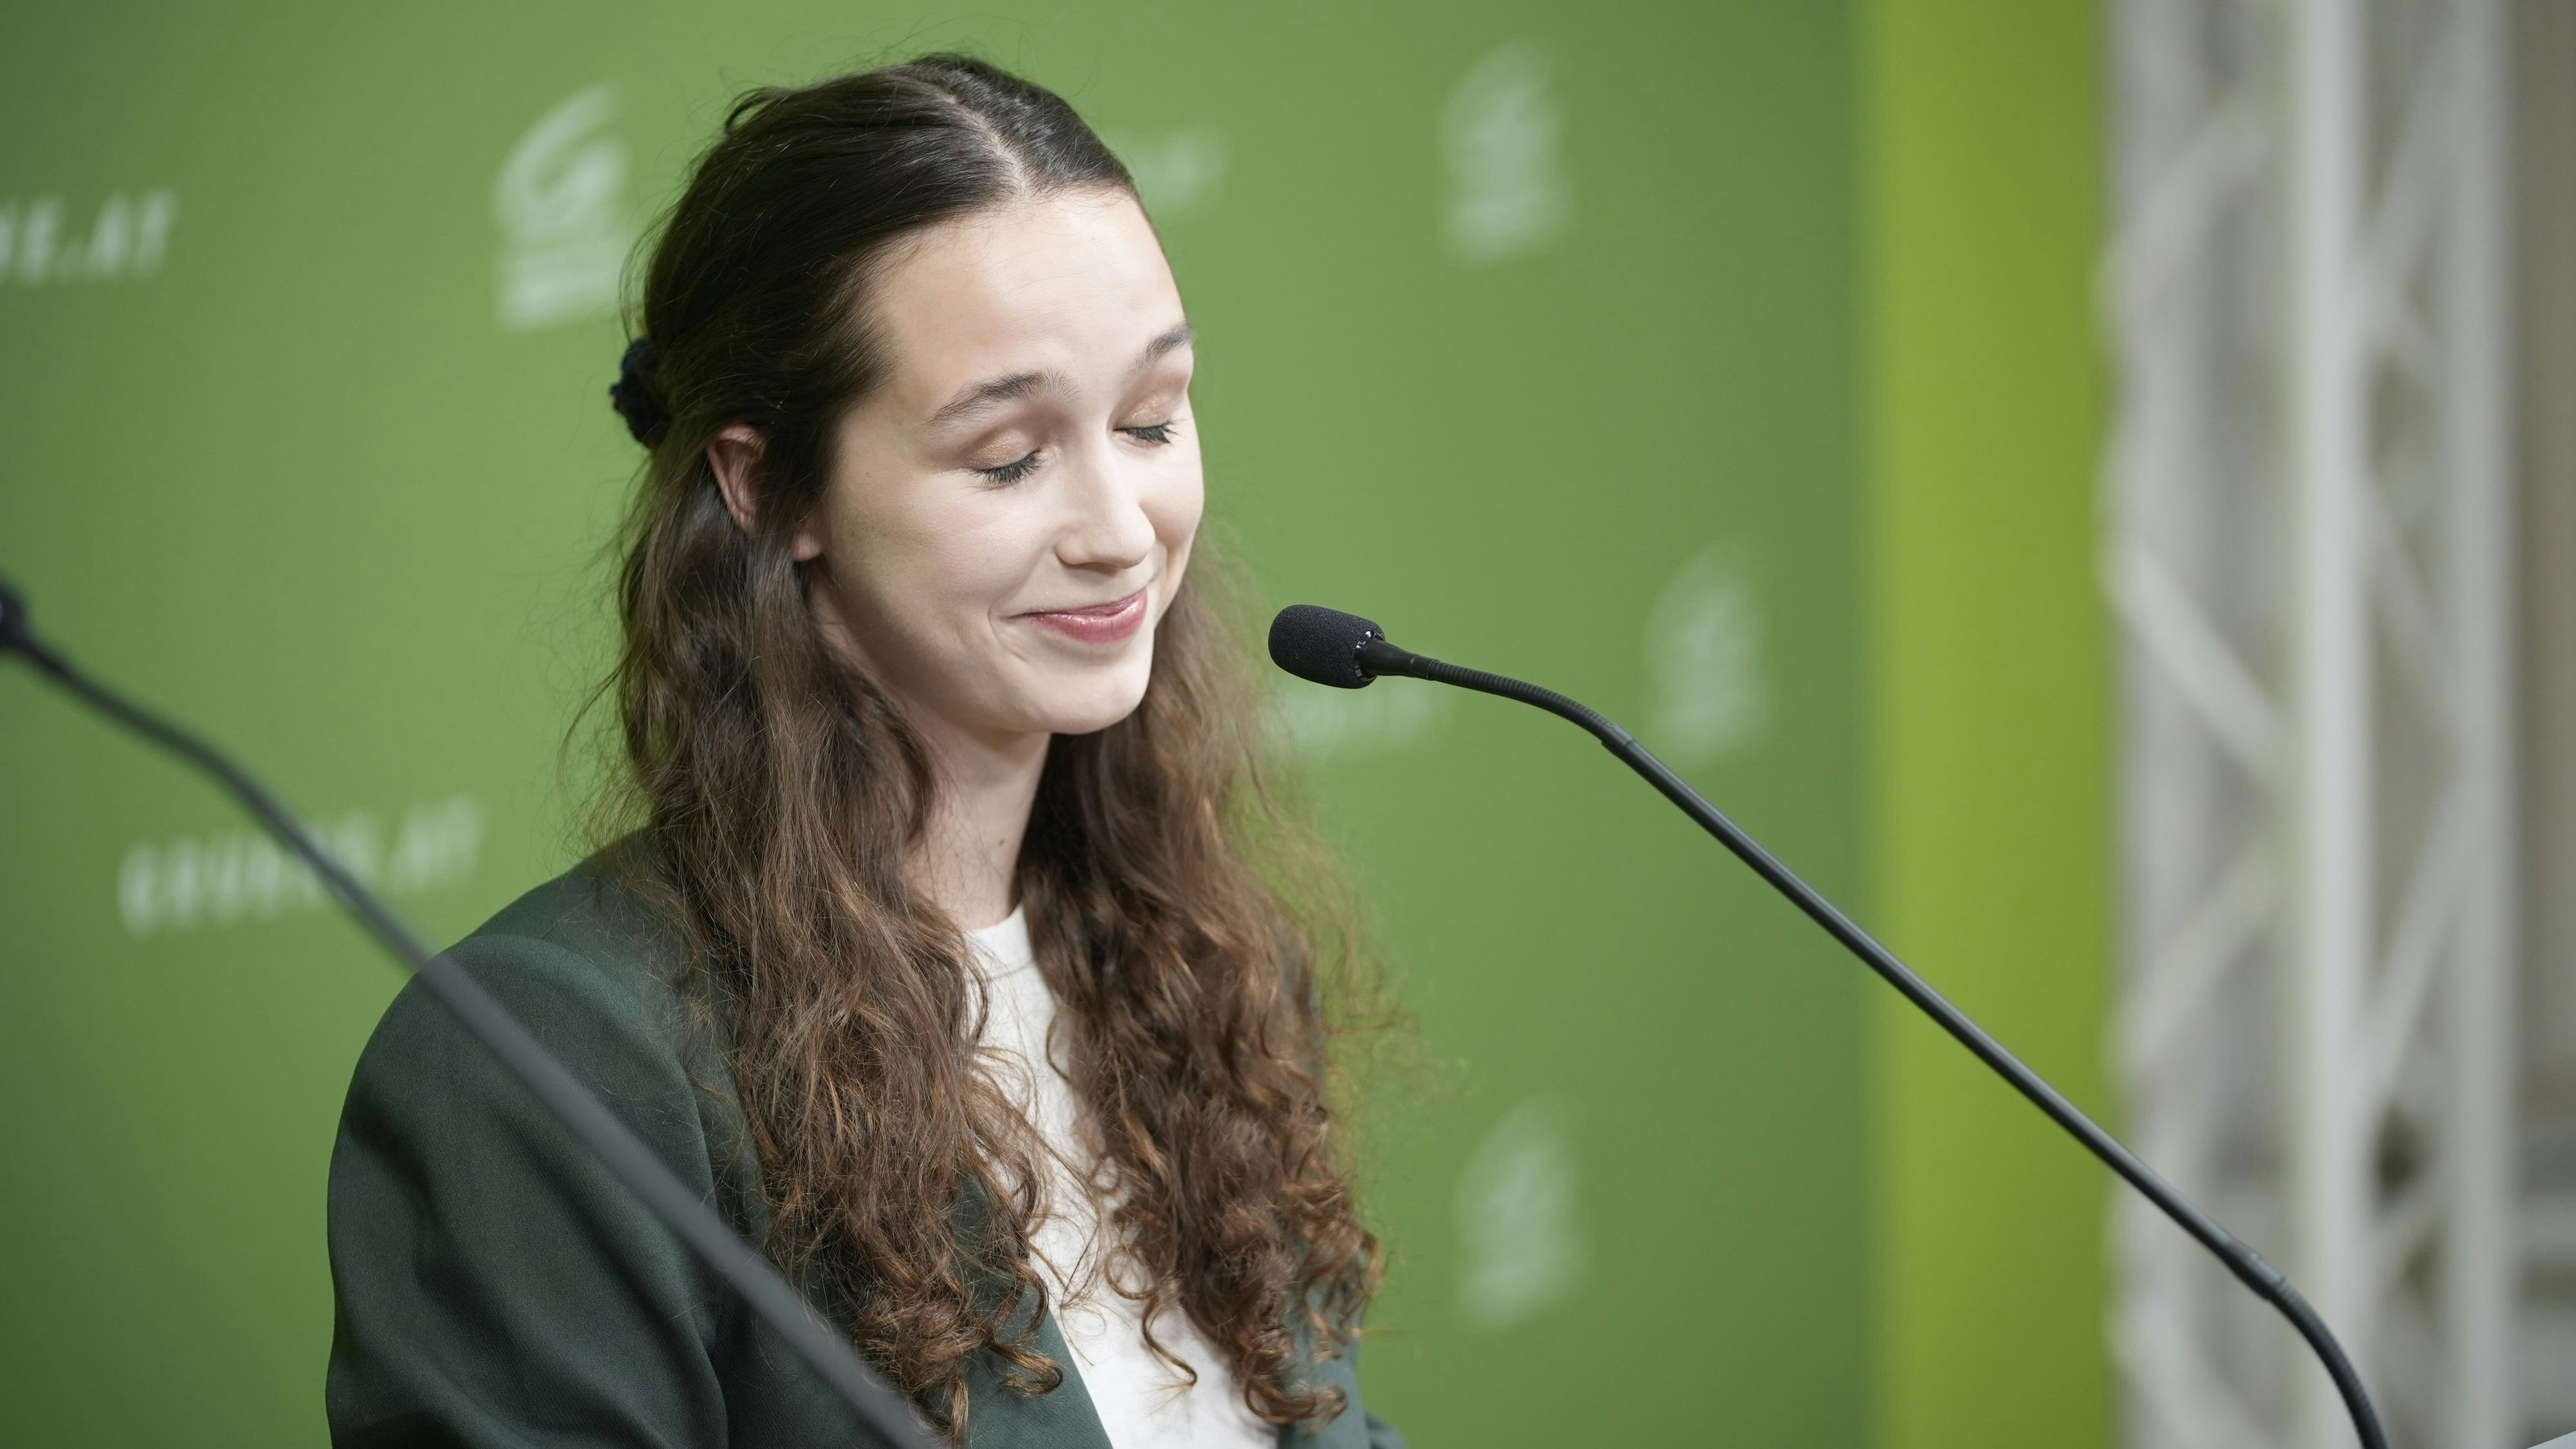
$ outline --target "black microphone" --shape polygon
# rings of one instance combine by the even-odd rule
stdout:
[[[1387,674],[1424,679],[1532,704],[1578,724],[1720,841],[1723,845],[2218,1258],[2238,1280],[2282,1313],[2311,1347],[2338,1388],[2365,1449],[2386,1449],[2387,1440],[2359,1374],[2324,1321],[2281,1272],[2222,1228],[1687,784],[1622,728],[1572,698],[1522,681],[1449,664],[1393,645],[1375,621],[1315,605],[1294,605],[1276,615],[1269,634],[1270,656],[1280,668],[1303,679],[1339,688],[1360,688]]]
[[[0,577],[0,655],[17,653],[48,679],[105,716],[210,775],[318,878],[342,906],[401,963],[639,1199],[757,1312],[886,1443],[900,1449],[934,1449],[902,1397],[878,1378],[758,1251],[751,1247],[482,986],[445,956],[432,954],[407,924],[342,866],[262,785],[214,747],[88,678],[32,632],[24,597]]]

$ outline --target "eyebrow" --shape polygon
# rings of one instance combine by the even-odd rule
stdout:
[[[1191,343],[1194,335],[1191,325],[1185,321],[1176,325],[1148,343],[1136,365],[1138,369],[1181,347]]]
[[[1063,386],[1061,373],[1030,371],[989,379],[969,386],[936,411],[929,420],[933,427],[1009,402],[1025,398],[1047,388]],[[1148,342],[1130,372],[1139,371],[1162,357],[1192,342],[1194,333],[1189,323],[1181,322]]]

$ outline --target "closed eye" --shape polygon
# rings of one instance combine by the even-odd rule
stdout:
[[[1157,424],[1126,427],[1119,431],[1141,442],[1151,445],[1162,445],[1170,442],[1177,422],[1168,420]]]
[[[1033,451],[1021,458],[1002,466],[987,468],[979,467],[972,470],[997,485],[1009,485],[1023,480],[1036,471],[1041,461],[1041,452]]]

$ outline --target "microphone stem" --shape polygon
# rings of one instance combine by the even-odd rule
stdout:
[[[525,1028],[495,996],[446,956],[432,954],[407,924],[316,841],[306,827],[249,774],[211,745],[91,679],[31,634],[0,597],[0,654],[16,651],[53,682],[115,722],[197,767],[214,780],[314,874],[385,950],[417,975],[422,985],[654,1214],[749,1304],[886,1443],[904,1449],[932,1449],[904,1399],[875,1376],[783,1277]]]
[[[2343,1399],[2364,1449],[2386,1449],[2386,1437],[2359,1374],[2326,1324],[2285,1275],[2199,1210],[2181,1193],[1962,1012],[1614,722],[1572,698],[1523,681],[1450,664],[1371,638],[1357,652],[1361,667],[1373,673],[1410,676],[1506,698],[1544,709],[1582,727],[1741,860],[2221,1261],[2232,1274],[2286,1317],[2321,1361]]]

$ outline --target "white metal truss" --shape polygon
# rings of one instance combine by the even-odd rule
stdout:
[[[2133,1145],[2218,1217],[2291,1272],[2359,1361],[2400,1447],[2500,1449],[2516,1444],[2512,991],[2516,945],[2507,219],[2506,0],[2121,0],[2115,6],[2117,222],[2104,282],[2120,367],[2119,421],[2109,465],[2105,582],[2126,635],[2123,806],[2126,977],[2114,1043]],[[2132,1449],[2351,1444],[2332,1389],[2287,1329],[2142,1202],[2122,1200],[2115,1225],[2120,1296],[2111,1326]]]

